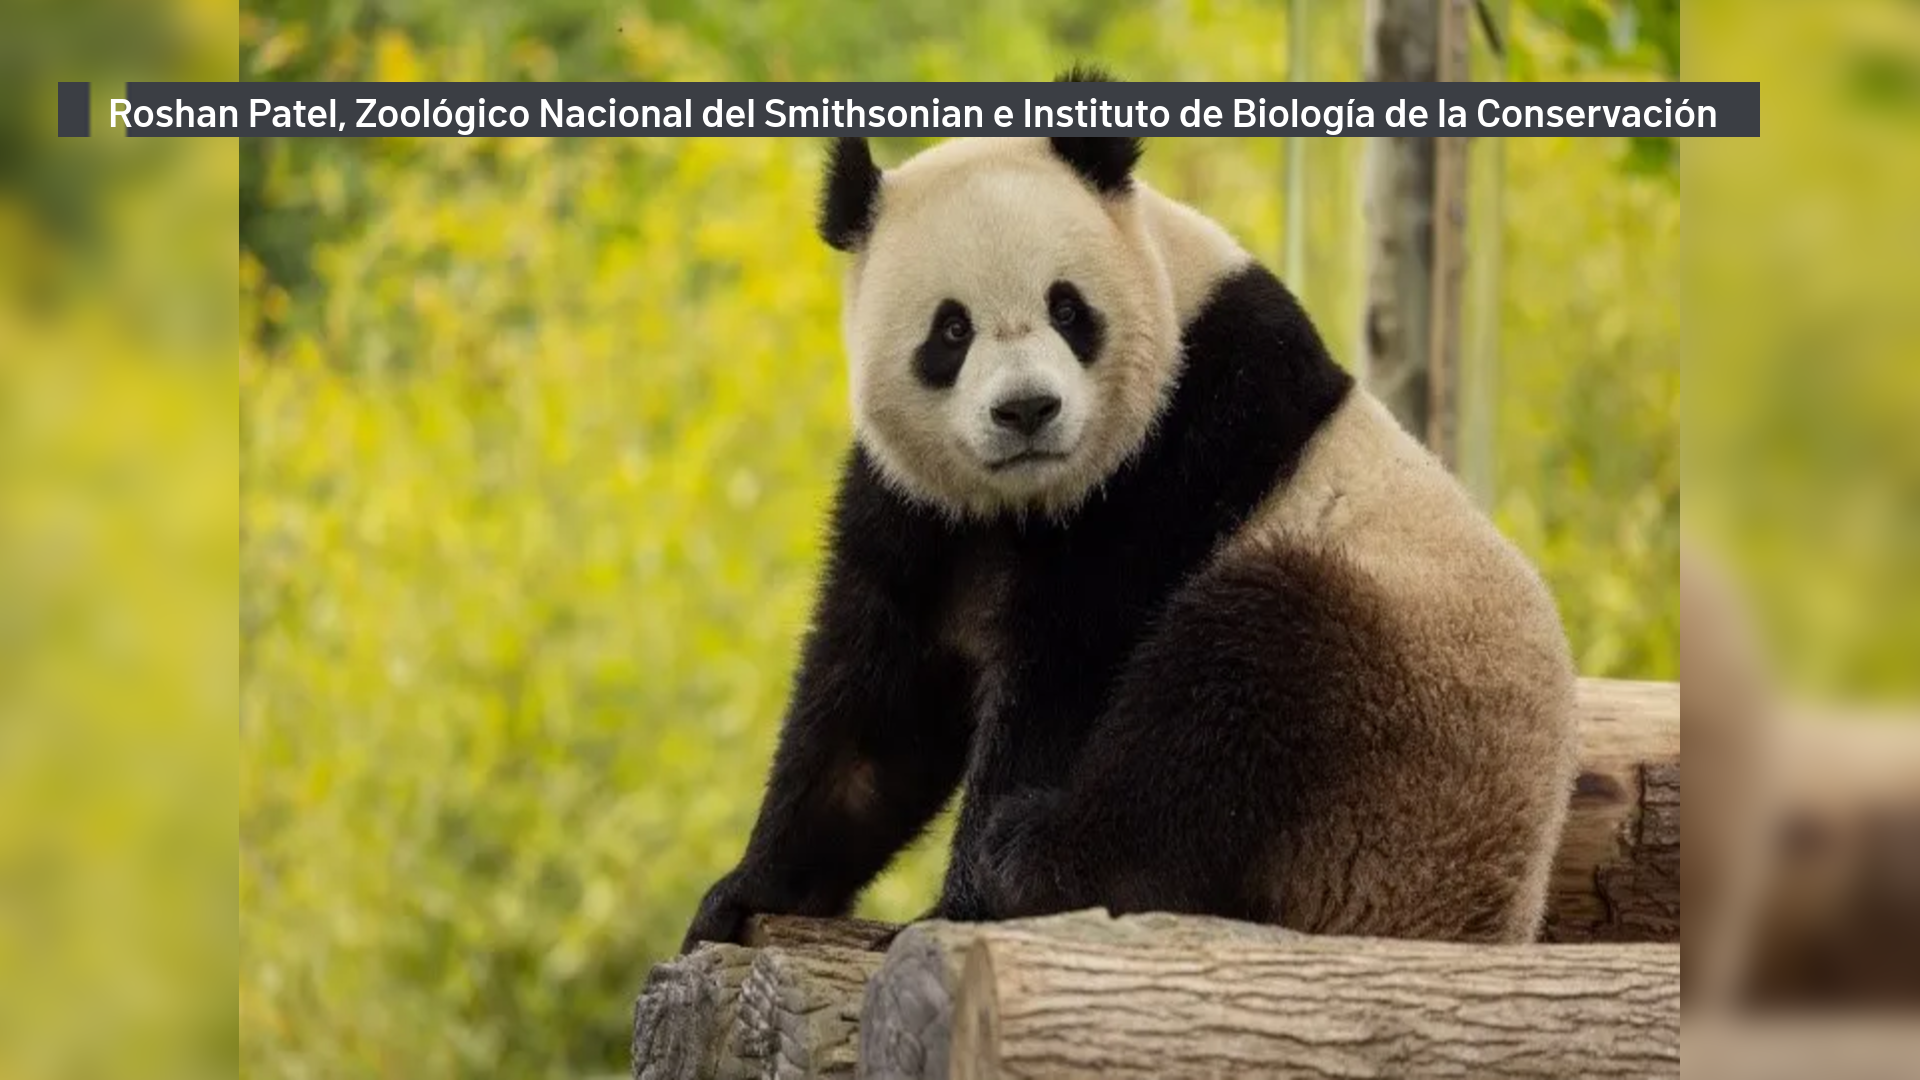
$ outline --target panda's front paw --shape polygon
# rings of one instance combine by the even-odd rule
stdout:
[[[1073,905],[1069,859],[1057,837],[1066,793],[1055,789],[1030,789],[1007,796],[996,805],[982,834],[977,865],[978,882],[985,904],[995,918],[1021,917],[1063,910]]]
[[[737,869],[724,876],[712,886],[704,896],[681,945],[681,955],[690,953],[703,943],[742,943],[748,918],[757,911],[750,875],[742,869]]]

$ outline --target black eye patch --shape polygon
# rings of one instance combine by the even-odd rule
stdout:
[[[967,308],[954,299],[942,300],[935,312],[926,338],[915,351],[913,365],[915,375],[927,386],[939,389],[949,388],[955,383],[974,338],[974,330]]]
[[[1104,320],[1071,282],[1057,281],[1049,289],[1046,297],[1049,322],[1066,343],[1083,366],[1092,364],[1098,356],[1104,339]]]

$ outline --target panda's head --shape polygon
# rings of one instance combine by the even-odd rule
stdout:
[[[827,243],[854,256],[847,276],[844,323],[857,435],[888,480],[911,496],[960,517],[1036,511],[1059,516],[1076,507],[1143,445],[1175,378],[1180,341],[1169,286],[1132,171],[1141,153],[1139,140],[1120,138],[961,139],[939,145],[884,173],[875,165],[865,139],[838,139],[828,162],[819,223]]]

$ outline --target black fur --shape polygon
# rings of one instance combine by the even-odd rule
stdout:
[[[1098,192],[1104,195],[1123,194],[1131,189],[1133,170],[1143,155],[1142,139],[1126,137],[1052,137],[1049,141],[1054,152],[1068,164]]]
[[[966,772],[966,795],[937,915],[962,919],[991,918],[1112,887],[1079,861],[1063,860],[1057,883],[1039,869],[1061,807],[1078,797],[1075,777],[1118,775],[1141,764],[1142,729],[1182,742],[1182,785],[1212,767],[1223,784],[1254,764],[1219,756],[1245,753],[1245,736],[1211,738],[1198,716],[1204,706],[1236,707],[1235,689],[1220,680],[1243,672],[1221,635],[1200,633],[1190,640],[1222,656],[1193,656],[1165,627],[1191,609],[1231,626],[1248,594],[1280,605],[1280,648],[1322,649],[1323,641],[1285,632],[1293,597],[1306,583],[1210,582],[1202,570],[1213,553],[1294,470],[1305,444],[1352,389],[1291,293],[1257,265],[1224,280],[1183,335],[1185,361],[1173,399],[1148,446],[1066,522],[1036,517],[967,524],[950,523],[888,490],[863,453],[854,453],[836,506],[833,551],[765,803],[744,860],[709,893],[687,941],[731,939],[747,911],[826,913],[844,911],[859,888],[933,816]],[[977,673],[943,636],[957,575],[977,565],[1003,568],[1008,577],[992,628],[1005,653],[995,711],[973,717]],[[1214,862],[1233,851],[1246,823],[1203,853],[1169,842],[1161,864],[1105,867],[1142,907],[1226,896]],[[1129,855],[1109,834],[1164,813],[1170,825],[1185,819],[1167,803],[1186,797],[1180,787],[1145,784],[1127,794],[1112,817],[1096,824],[1100,857]],[[875,811],[851,814],[831,797],[854,761],[871,761]],[[988,823],[1012,861],[989,859]],[[1030,894],[1006,887],[1022,875],[1045,881]],[[1213,610],[1206,589],[1228,591]],[[1281,662],[1307,663],[1310,651]]]
[[[1099,356],[1105,339],[1105,318],[1086,301],[1080,291],[1071,282],[1059,281],[1050,287],[1047,297],[1049,320],[1083,366],[1092,364]]]
[[[1278,923],[1289,916],[1275,887],[1291,833],[1354,787],[1355,772],[1413,736],[1366,707],[1365,695],[1417,695],[1420,686],[1390,647],[1386,604],[1335,553],[1283,549],[1259,560],[1230,560],[1208,567],[1178,588],[1148,637],[1130,655],[1112,696],[1070,772],[1058,786],[1021,792],[996,804],[977,848],[977,888],[993,918],[1009,918],[1098,905],[1115,912],[1178,911]]]
[[[739,866],[709,890],[684,942],[737,940],[751,912],[842,915],[855,895],[945,804],[960,780],[974,724],[971,712],[972,675],[960,659],[939,647],[931,603],[954,572],[954,532],[936,512],[907,503],[886,487],[866,453],[856,448],[848,458],[833,513],[828,561],[758,822]]]
[[[872,158],[866,138],[842,137],[834,140],[828,159],[818,215],[818,232],[827,245],[844,252],[854,252],[864,244],[876,218],[882,175]]]
[[[945,299],[937,308],[929,326],[927,336],[915,350],[912,367],[915,375],[923,384],[936,389],[948,388],[954,385],[972,344],[971,319],[964,305],[955,300]],[[964,341],[955,342],[945,339],[945,327],[955,318],[965,323],[970,329]]]
[[[1143,141],[1139,138],[1123,137],[1056,137],[1049,140],[1054,152],[1071,166],[1098,191],[1106,195],[1122,194],[1130,189],[1133,171],[1144,153]],[[1109,83],[1119,81],[1098,65],[1077,63],[1054,79],[1059,83]]]
[[[1096,64],[1084,62],[1077,62],[1057,76],[1054,81],[1060,83],[1110,83],[1120,81],[1104,68]]]

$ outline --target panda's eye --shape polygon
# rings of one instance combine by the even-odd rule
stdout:
[[[964,313],[955,313],[949,315],[941,321],[939,331],[941,339],[950,346],[963,346],[971,340],[974,333],[969,320]]]
[[[927,327],[927,335],[914,352],[913,371],[925,386],[936,389],[945,389],[953,386],[970,350],[974,330],[967,308],[949,297],[938,305]]]
[[[1064,331],[1082,322],[1087,313],[1086,305],[1077,289],[1068,282],[1060,281],[1051,286],[1048,292],[1048,307],[1050,320],[1057,329]]]
[[[1081,292],[1070,281],[1060,280],[1051,284],[1046,296],[1048,316],[1053,328],[1083,365],[1090,365],[1098,359],[1104,339],[1104,322],[1099,311],[1089,304]]]

